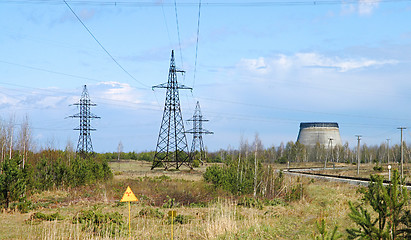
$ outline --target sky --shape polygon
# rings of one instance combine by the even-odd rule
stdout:
[[[385,143],[388,138],[391,145],[400,143],[400,127],[411,127],[411,0],[388,0],[278,1],[273,0],[249,1],[202,0],[199,12],[199,1],[145,0],[138,1],[124,0],[67,0],[67,5],[61,0],[0,0],[0,118],[5,122],[14,117],[17,126],[27,115],[32,131],[32,137],[38,147],[51,147],[63,149],[69,142],[76,147],[79,131],[72,130],[79,125],[78,119],[66,118],[79,112],[74,103],[79,101],[83,86],[86,84],[91,100],[98,105],[91,111],[102,119],[92,120],[92,126],[98,130],[91,133],[95,152],[116,152],[120,141],[124,151],[148,151],[155,150],[163,112],[165,97],[165,89],[151,89],[156,85],[167,82],[171,51],[175,50],[175,60],[178,68],[186,71],[184,75],[178,75],[178,82],[194,89],[179,91],[183,120],[192,118],[196,102],[199,101],[204,118],[210,120],[202,126],[215,134],[202,137],[209,151],[238,147],[242,138],[251,143],[257,133],[266,148],[297,140],[300,122],[335,122],[339,124],[342,141],[356,147],[356,135],[362,135],[362,142],[371,145]],[[405,129],[404,140],[411,139],[410,129]],[[191,122],[184,122],[186,130],[191,129]],[[188,145],[191,146],[192,136],[187,135]]]

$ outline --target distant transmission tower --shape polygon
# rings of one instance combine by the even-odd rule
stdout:
[[[199,101],[197,101],[196,107],[192,118],[187,121],[193,121],[193,128],[185,132],[188,133],[193,134],[193,139],[191,147],[191,158],[193,161],[196,156],[196,150],[200,153],[199,157],[199,161],[203,164],[203,159],[205,159],[205,153],[203,140],[202,135],[205,134],[213,134],[213,132],[211,132],[202,128],[202,123],[209,120],[203,119],[203,116],[201,112]]]
[[[79,130],[80,132],[77,147],[77,153],[84,156],[89,153],[93,152],[93,150],[90,132],[97,130],[92,128],[90,123],[91,119],[100,118],[95,115],[91,113],[90,108],[92,106],[96,106],[96,104],[92,103],[89,97],[88,91],[87,90],[86,85],[84,85],[82,94],[80,99],[78,103],[72,104],[79,106],[80,112],[69,117],[74,118],[80,118],[80,123],[78,127],[73,130]]]
[[[167,83],[162,84],[152,87],[154,88],[163,88],[167,89],[163,116],[158,139],[153,164],[151,169],[158,167],[164,167],[165,169],[174,168],[179,169],[180,166],[185,165],[190,168],[192,168],[191,159],[189,158],[187,141],[184,129],[184,125],[181,112],[178,89],[193,89],[182,85],[178,85],[176,72],[184,73],[184,71],[176,69],[174,55],[174,50],[172,50],[171,57],[168,79]]]

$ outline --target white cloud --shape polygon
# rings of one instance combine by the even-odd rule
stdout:
[[[9,106],[15,106],[18,102],[19,101],[15,99],[3,94],[1,94],[0,97],[0,107],[3,108]]]
[[[328,109],[332,111],[343,111],[350,109],[373,106],[377,103],[381,103],[382,99],[395,97],[401,83],[397,81],[387,85],[391,72],[390,68],[378,69],[387,66],[398,64],[399,60],[387,59],[375,59],[363,57],[351,57],[329,56],[313,52],[303,52],[290,55],[280,54],[270,57],[262,57],[251,59],[241,59],[234,70],[236,82],[240,89],[234,96],[247,96],[247,101],[263,102],[284,103],[295,108],[307,107],[309,109],[314,108]],[[335,99],[344,99],[344,101],[335,101]],[[243,84],[238,85],[239,79]],[[243,90],[241,86],[248,86]],[[252,92],[258,93],[253,96]],[[359,101],[362,105],[358,106]]]
[[[386,65],[398,64],[398,60],[389,59],[379,60],[363,58],[350,58],[330,57],[311,52],[307,53],[297,53],[293,55],[288,55],[280,54],[272,58],[265,58],[261,57],[256,59],[241,59],[239,66],[242,67],[251,72],[259,74],[267,74],[274,71],[279,72],[287,71],[298,68],[310,68],[329,69],[340,72],[345,72],[373,67],[380,67]]]
[[[100,98],[104,98],[106,100],[111,100],[115,101],[128,103],[137,104],[141,103],[141,96],[137,91],[136,89],[132,88],[129,84],[125,83],[121,83],[113,81],[108,81],[110,82],[102,82],[98,84],[98,87],[96,95]]]
[[[380,0],[359,0],[358,7],[358,13],[361,15],[369,15],[374,11],[372,10],[376,9],[379,5]]]
[[[379,7],[380,0],[358,0],[358,4],[352,4],[351,1],[347,2],[343,1],[341,13],[344,15],[352,14],[357,13],[364,16],[367,15],[371,15],[375,9]]]

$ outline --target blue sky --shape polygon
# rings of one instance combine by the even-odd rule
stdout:
[[[174,1],[120,1],[115,5],[110,0],[67,1],[98,40],[132,77],[125,73],[101,48],[61,0],[2,0],[0,4],[0,102],[1,118],[6,121],[13,115],[18,123],[28,114],[32,128],[33,138],[39,147],[50,145],[57,148],[64,148],[68,140],[77,145],[78,131],[71,130],[78,125],[77,119],[65,119],[78,111],[72,104],[79,100],[83,84],[87,85],[91,99],[98,104],[92,111],[101,118],[92,122],[97,131],[92,133],[93,146],[96,152],[116,151],[119,141],[123,143],[125,151],[155,150],[162,114],[165,95],[164,88],[152,91],[151,87],[167,81],[171,49],[176,50],[176,65],[187,72],[184,76],[179,76],[180,83],[194,87],[192,92],[185,90],[180,92],[183,118],[190,119],[194,111],[196,101],[200,101],[204,117],[210,120],[203,127],[216,133],[203,138],[209,150],[231,147],[238,147],[241,137],[251,142],[257,132],[266,147],[296,140],[300,122],[330,121],[339,123],[342,140],[355,147],[357,133],[364,136],[362,142],[370,145],[383,143],[389,137],[392,143],[399,143],[399,132],[396,128],[401,126],[410,127],[411,119],[411,2],[375,0],[317,2],[301,0],[288,5],[286,1],[228,1],[202,1],[197,66],[194,80],[198,9],[198,1],[176,1],[180,42],[177,31]],[[410,130],[405,130],[405,140],[410,139]],[[191,146],[191,135],[187,139]],[[186,129],[192,128],[187,122]]]

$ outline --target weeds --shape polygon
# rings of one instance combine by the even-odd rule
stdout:
[[[120,213],[116,212],[112,213],[103,213],[95,208],[92,210],[83,210],[76,214],[71,223],[78,223],[83,225],[82,230],[85,231],[90,231],[101,236],[108,234],[111,236],[115,236],[119,234],[123,231],[124,226],[123,217]]]
[[[189,215],[183,215],[179,214],[173,219],[173,223],[176,224],[187,224],[194,219],[194,217]],[[171,224],[171,220],[172,221],[170,216],[169,215],[167,222],[169,224]]]
[[[164,213],[159,211],[159,209],[158,208],[154,209],[150,207],[146,207],[148,208],[144,208],[141,210],[140,211],[138,215],[142,217],[148,217],[161,219],[164,218]]]
[[[174,198],[170,198],[167,194],[167,200],[165,200],[163,206],[162,204],[162,208],[168,208],[179,207],[180,204],[174,200],[176,199]]]
[[[263,209],[263,203],[260,199],[256,198],[248,197],[243,197],[238,203],[237,205],[246,207],[251,208]]]
[[[37,212],[33,214],[32,214],[28,220],[25,222],[42,221],[51,221],[60,220],[64,220],[64,217],[59,214],[58,212],[49,214],[46,214],[41,212]]]

